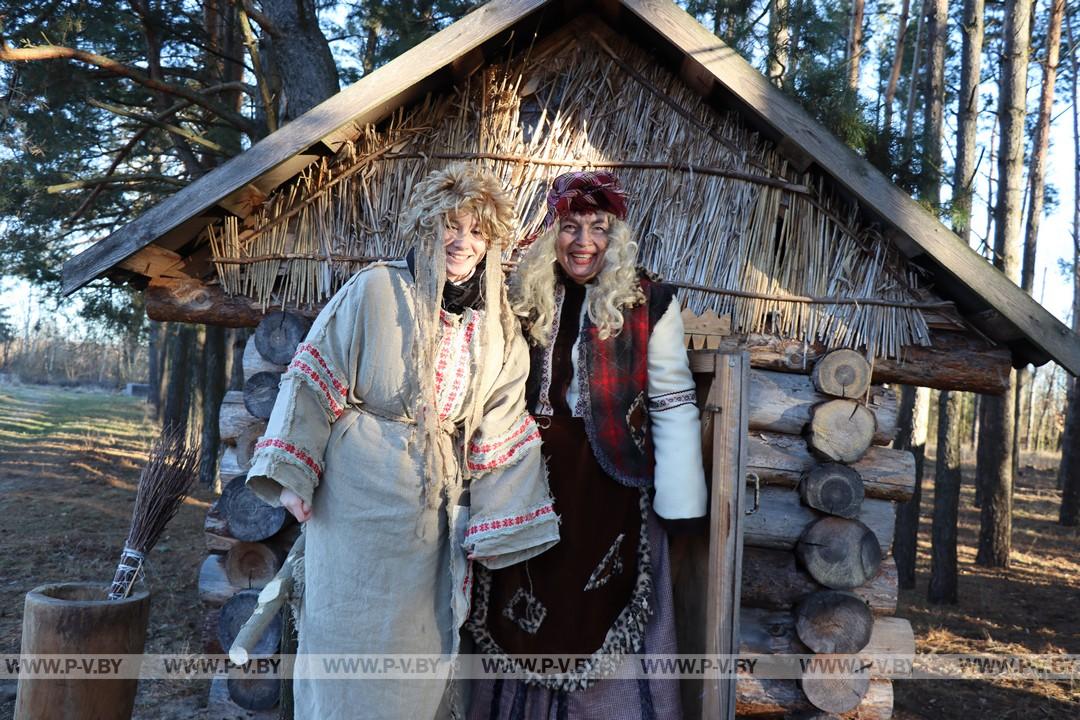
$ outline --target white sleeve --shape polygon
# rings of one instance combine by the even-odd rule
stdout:
[[[654,483],[655,487],[654,509],[659,516],[670,520],[700,517],[706,513],[707,494],[702,461],[700,420],[696,400],[696,390],[683,340],[684,332],[679,301],[673,298],[668,309],[654,327],[648,346],[648,383],[649,409],[655,459]]]

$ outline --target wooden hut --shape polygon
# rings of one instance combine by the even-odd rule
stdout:
[[[898,583],[891,557],[895,504],[911,496],[915,475],[911,454],[887,447],[896,429],[896,397],[888,382],[999,394],[1010,367],[1054,361],[1080,374],[1080,339],[870,165],[832,136],[730,49],[669,0],[498,0],[483,6],[201,178],[67,263],[63,283],[69,294],[100,275],[143,288],[149,316],[162,320],[254,327],[275,308],[310,317],[346,278],[373,259],[401,256],[395,221],[412,184],[434,167],[463,158],[485,163],[513,188],[523,229],[539,222],[546,182],[561,171],[582,167],[613,169],[632,193],[629,221],[640,230],[643,264],[680,287],[692,365],[698,376],[712,486],[711,538],[680,540],[675,549],[681,652],[831,652],[914,652],[911,624],[895,616]],[[873,676],[840,690],[814,677],[770,681],[748,676],[735,682],[686,687],[688,715],[768,717],[821,709],[854,717],[888,718],[892,707],[890,678]],[[207,601],[218,607],[255,574],[263,578],[281,561],[282,533],[295,532],[273,519],[241,542],[223,512],[256,512],[238,491],[224,496],[207,518],[209,559],[203,569]],[[223,437],[230,439],[222,473],[241,474],[262,422],[235,393],[222,409]],[[283,367],[251,346],[244,363],[248,380]],[[836,616],[857,617],[862,633],[817,632]],[[845,560],[838,563],[813,550],[831,544]],[[748,475],[761,489],[746,490]]]

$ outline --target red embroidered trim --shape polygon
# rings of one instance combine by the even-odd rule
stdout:
[[[494,520],[488,521],[469,527],[466,532],[465,537],[468,538],[473,535],[498,530],[516,527],[537,520],[537,519],[553,513],[553,506],[549,504],[526,513],[508,518]]]
[[[275,438],[268,438],[258,441],[255,447],[255,451],[267,448],[274,448],[282,450],[295,457],[307,466],[317,477],[321,477],[322,473],[322,468],[310,455],[288,442]]]
[[[324,359],[315,346],[309,343],[303,343],[298,346],[296,356],[303,352],[309,352],[327,373],[331,382],[337,391],[343,396],[347,396],[348,391],[348,387],[340,382],[328,364]]]
[[[491,470],[507,463],[516,455],[533,444],[533,441],[538,441],[541,437],[538,429],[535,430],[519,441],[505,452],[497,457],[485,463],[475,463],[470,459],[467,464],[470,471]]]
[[[514,440],[523,433],[535,428],[535,422],[531,416],[525,415],[519,422],[517,426],[503,436],[493,439],[490,443],[483,445],[478,445],[474,442],[470,442],[470,454],[479,454],[488,453]]]
[[[444,336],[444,340],[441,344],[439,361],[436,370],[436,382],[437,392],[441,394],[442,386],[445,378],[444,373],[447,363],[445,356],[453,355],[455,363],[454,371],[450,386],[439,410],[440,419],[445,420],[453,412],[455,403],[464,386],[466,369],[471,355],[468,350],[474,335],[479,313],[474,311],[463,329],[463,338],[456,333],[452,336]],[[456,345],[459,352],[453,353]],[[449,323],[443,323],[450,327]]]
[[[298,358],[294,358],[290,365],[290,368],[296,368],[302,372],[320,387],[330,408],[332,414],[335,419],[339,418],[344,409],[331,393],[329,388],[316,371],[304,362]]]

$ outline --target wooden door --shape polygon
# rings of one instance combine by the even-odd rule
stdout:
[[[693,351],[691,364],[698,382],[699,405],[702,413],[702,451],[709,487],[709,535],[685,535],[671,538],[671,553],[679,652],[683,654],[733,655],[738,652],[738,627],[748,424],[749,355],[744,352],[709,352]],[[735,717],[735,678],[721,680],[682,680],[682,697],[686,719],[730,720]]]

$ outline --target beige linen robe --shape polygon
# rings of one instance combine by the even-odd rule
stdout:
[[[299,614],[299,654],[401,654],[454,655],[458,651],[458,631],[468,614],[473,559],[495,569],[535,556],[558,541],[558,524],[549,495],[537,428],[524,406],[524,382],[529,370],[526,343],[520,335],[504,340],[498,323],[486,323],[490,337],[481,343],[484,311],[467,309],[460,315],[441,312],[435,373],[441,429],[438,448],[449,468],[444,477],[424,477],[418,428],[411,415],[417,383],[411,361],[416,327],[411,275],[404,262],[370,266],[351,279],[320,313],[285,374],[265,436],[258,443],[248,483],[264,500],[276,505],[283,485],[313,505],[306,527],[305,587]],[[362,718],[433,718],[446,712],[445,682],[409,680],[317,680],[298,678],[294,684],[297,719]],[[473,401],[482,403],[483,416],[466,449],[460,430]],[[462,462],[471,472],[468,507],[463,506]]]

